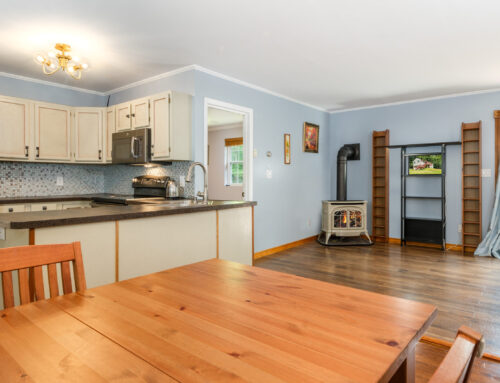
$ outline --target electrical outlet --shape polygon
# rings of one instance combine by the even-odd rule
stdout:
[[[253,152],[253,157],[256,158],[257,158],[258,154],[258,150],[256,149],[254,149]]]
[[[461,233],[462,231],[462,226],[460,223],[458,226],[458,233]]]
[[[181,175],[179,178],[179,186],[181,187],[185,187],[185,176]]]
[[[271,179],[272,177],[272,170],[270,169],[266,169],[266,177],[267,179]]]
[[[62,186],[64,185],[64,181],[63,176],[57,176],[56,179],[56,185],[58,186]]]
[[[481,177],[491,177],[492,175],[491,169],[481,169]]]

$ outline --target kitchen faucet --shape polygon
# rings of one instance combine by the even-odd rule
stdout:
[[[192,175],[194,167],[197,165],[201,167],[204,173],[204,190],[203,192],[199,192],[195,195],[198,197],[203,197],[203,202],[207,203],[208,201],[208,181],[207,170],[205,166],[200,162],[193,162],[190,166],[188,170],[188,173],[186,178],[186,182],[192,182]]]

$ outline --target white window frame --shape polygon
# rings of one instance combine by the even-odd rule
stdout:
[[[232,183],[232,175],[231,168],[232,170],[231,164],[236,163],[241,163],[243,166],[243,178],[244,176],[244,171],[245,163],[244,159],[241,161],[231,161],[230,158],[231,148],[235,147],[236,146],[242,146],[244,150],[244,145],[234,145],[232,146],[225,146],[225,186],[229,187],[234,186],[243,186],[243,183]]]

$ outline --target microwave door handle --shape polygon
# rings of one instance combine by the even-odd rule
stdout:
[[[138,157],[135,153],[135,145],[136,137],[131,137],[130,148],[130,153],[133,159]]]

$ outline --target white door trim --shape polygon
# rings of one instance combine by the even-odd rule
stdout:
[[[227,111],[244,115],[243,124],[244,152],[244,186],[243,190],[245,194],[244,200],[250,201],[253,200],[253,109],[225,102],[209,98],[205,98],[204,102],[204,163],[207,167],[208,159],[208,153],[207,149],[208,145],[208,108],[210,107]]]

